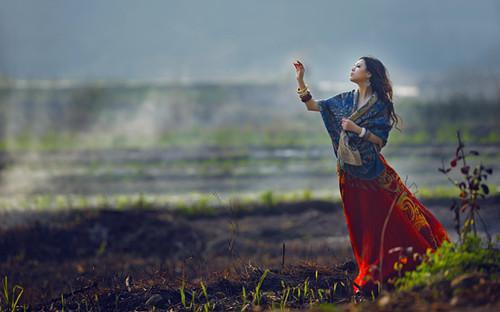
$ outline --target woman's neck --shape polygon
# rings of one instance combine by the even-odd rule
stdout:
[[[358,85],[359,99],[359,103],[365,102],[364,101],[365,99],[373,94],[372,86]]]

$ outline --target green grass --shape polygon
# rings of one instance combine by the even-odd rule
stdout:
[[[408,271],[401,277],[395,280],[395,285],[399,291],[409,290],[421,286],[428,286],[442,279],[450,280],[464,273],[477,272],[487,273],[493,279],[497,279],[499,275],[500,253],[498,249],[483,247],[484,243],[480,237],[472,235],[467,235],[463,244],[446,241],[433,253],[428,250],[425,260],[412,271]],[[500,234],[495,237],[496,242],[500,242]]]
[[[255,127],[245,126],[231,126],[203,129],[196,127],[185,129],[172,130],[159,134],[158,138],[154,137],[148,138],[129,138],[119,135],[118,137],[104,133],[90,136],[84,133],[68,132],[51,132],[39,135],[28,133],[21,133],[14,137],[5,138],[0,141],[0,150],[20,151],[25,150],[43,151],[60,150],[84,150],[134,148],[174,148],[178,147],[193,148],[202,145],[216,146],[221,148],[230,147],[247,148],[256,146],[277,148],[282,147],[309,147],[331,145],[330,138],[320,124],[315,124],[309,128],[298,125],[281,123],[276,125],[261,126],[256,132]],[[444,124],[433,133],[423,128],[405,130],[401,132],[395,129],[390,134],[390,144],[396,146],[400,144],[412,144],[419,145],[433,143],[455,143],[456,125]],[[485,134],[479,134],[465,127],[462,131],[465,140],[471,142],[478,142],[486,144],[493,144],[500,143],[500,137],[495,129],[491,129]]]
[[[291,203],[314,200],[330,201],[339,203],[341,199],[339,193],[328,189],[322,190],[305,188],[292,191],[286,191],[280,192],[272,190],[266,190],[254,192],[231,194],[224,196],[214,193],[189,193],[177,195],[163,195],[139,193],[135,194],[120,194],[108,195],[104,194],[90,195],[64,194],[41,194],[29,196],[5,197],[0,197],[0,209],[7,210],[27,209],[32,210],[48,210],[52,211],[74,209],[97,209],[102,208],[125,209],[130,208],[169,207],[187,215],[206,214],[213,214],[217,206],[227,206],[232,205],[234,209],[249,209],[254,205],[263,205],[272,209],[281,203]],[[421,199],[449,199],[458,197],[458,192],[455,186],[441,187],[419,187],[417,197]],[[500,190],[500,186],[489,185],[490,189],[490,196],[497,196]]]
[[[272,207],[279,203],[294,202],[316,199],[334,201],[338,201],[339,197],[334,197],[330,190],[314,191],[307,188],[294,191],[284,192],[278,192],[271,190],[233,194],[221,197],[220,195],[212,193],[197,193],[193,192],[180,195],[160,195],[139,193],[135,194],[120,194],[110,195],[102,194],[92,195],[60,194],[42,194],[29,196],[5,197],[0,198],[0,209],[60,210],[73,209],[113,208],[118,209],[134,208],[161,207],[169,206],[187,214],[206,213],[212,213],[216,206],[226,206],[236,203],[240,206],[261,205]]]
[[[18,305],[25,289],[21,286],[16,284],[12,288],[9,286],[8,277],[4,275],[2,291],[2,296],[0,296],[0,311],[18,311],[19,307]],[[23,310],[26,311],[27,307],[26,305],[23,305]]]

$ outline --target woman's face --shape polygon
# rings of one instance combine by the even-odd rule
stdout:
[[[366,81],[371,75],[366,69],[366,65],[363,59],[359,59],[352,67],[349,77],[350,81],[357,83],[361,83]]]

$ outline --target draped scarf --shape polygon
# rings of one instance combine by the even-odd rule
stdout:
[[[378,155],[382,148],[386,145],[389,133],[392,127],[388,109],[388,104],[380,99],[376,94],[364,105],[358,108],[356,107],[359,90],[353,90],[338,94],[330,98],[317,101],[324,124],[330,136],[335,154],[342,169],[355,176],[366,179],[371,179],[376,177],[384,169]],[[343,117],[348,118],[354,122],[359,126],[364,127],[382,139],[383,142],[381,146],[358,136],[355,132],[342,130],[341,121]],[[356,156],[352,159],[344,159],[350,155],[359,155],[360,164],[356,160]],[[340,147],[341,143],[344,147]]]

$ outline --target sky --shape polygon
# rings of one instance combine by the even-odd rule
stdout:
[[[372,55],[379,58],[387,67],[392,78],[403,84],[449,73],[477,71],[500,72],[500,64],[496,59],[500,53],[500,0],[473,1],[455,0],[438,1],[432,0],[409,1],[403,0],[298,1],[292,0],[256,1],[222,0],[118,1],[0,0],[0,75],[15,79],[59,79],[80,80],[111,79],[195,81],[222,81],[241,80],[264,81],[287,80],[294,78],[293,60],[300,59],[306,66],[306,76],[316,80],[347,81],[350,67],[361,55]]]

